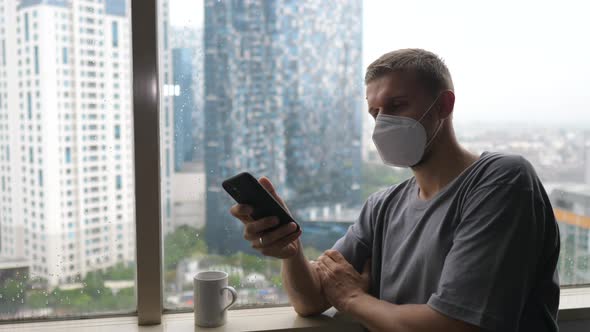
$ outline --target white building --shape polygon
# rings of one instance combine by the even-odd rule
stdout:
[[[0,0],[2,55],[0,70],[0,175],[2,182],[0,197],[2,242],[0,248],[2,255],[23,255],[31,261],[31,275],[45,278],[53,285],[74,280],[77,276],[82,277],[89,271],[104,268],[121,261],[134,261],[134,202],[133,143],[130,52],[131,46],[129,4],[124,0]]]
[[[162,228],[163,232],[169,232],[173,230],[172,219],[173,221],[173,196],[172,175],[174,171],[173,161],[174,151],[174,119],[173,98],[176,92],[174,88],[173,80],[172,61],[171,62],[172,52],[170,41],[169,0],[160,0],[158,3],[158,38],[159,60],[159,78],[160,104],[160,139],[161,177],[160,181],[161,189],[161,212]]]
[[[174,173],[172,178],[173,198],[173,211],[171,222],[171,228],[167,231],[171,231],[183,225],[187,225],[201,230],[205,225],[206,212],[205,191],[205,175],[203,163],[185,163],[182,171]]]

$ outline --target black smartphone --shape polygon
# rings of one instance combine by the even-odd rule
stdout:
[[[254,176],[247,172],[242,172],[223,181],[222,185],[225,191],[238,203],[250,205],[254,208],[251,217],[255,220],[270,216],[277,216],[279,219],[279,224],[269,229],[268,232],[293,221],[297,226],[297,231],[301,227],[291,216],[257,180]]]

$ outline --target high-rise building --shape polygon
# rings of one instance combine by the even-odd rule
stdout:
[[[290,0],[225,2],[205,0],[205,59],[205,167],[207,182],[207,232],[209,248],[220,252],[241,249],[238,245],[245,245],[243,240],[231,241],[241,236],[241,230],[228,211],[232,203],[221,189],[222,179],[247,170],[257,176],[267,175],[295,212],[300,208],[318,204],[360,204],[362,68],[361,58],[362,44],[362,6],[360,0],[334,1],[296,1]]]
[[[174,96],[173,100],[174,116],[174,171],[177,172],[181,171],[184,163],[193,161],[197,148],[193,130],[194,123],[192,115],[200,111],[196,109],[194,88],[196,83],[194,79],[195,73],[195,69],[193,65],[194,50],[190,48],[173,48],[172,53]]]
[[[31,263],[31,274],[48,280],[50,284],[72,281],[83,276],[89,271],[106,268],[118,262],[134,262],[134,190],[132,133],[129,8],[126,0],[93,1],[89,0],[0,0],[2,53],[0,95],[0,176],[2,180],[0,199],[2,237],[1,254],[5,256],[25,256]]]
[[[584,165],[584,180],[586,184],[590,185],[590,131],[585,131],[583,137],[583,142],[582,149],[583,147]]]
[[[170,37],[169,0],[158,1],[158,22],[159,78],[160,104],[160,151],[161,177],[160,181],[161,189],[161,211],[162,229],[165,233],[173,231],[172,219],[173,213],[173,204],[172,200],[173,194],[172,175],[174,171],[174,110],[173,106],[175,91],[175,87],[173,83],[172,50],[170,43]]]
[[[583,184],[579,185],[562,185],[551,191],[550,195],[556,219],[558,222],[560,232],[561,246],[560,257],[558,267],[561,285],[584,284],[590,283],[590,186]]]
[[[203,82],[203,63],[204,59],[203,50],[203,27],[172,27],[170,39],[172,44],[173,80],[175,87],[174,105],[175,141],[175,170],[180,171],[183,162],[193,162],[202,163],[204,156],[204,139]]]

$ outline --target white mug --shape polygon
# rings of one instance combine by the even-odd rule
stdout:
[[[237,293],[235,289],[228,285],[228,274],[220,271],[207,271],[199,272],[194,278],[194,312],[196,325],[203,327],[216,327],[224,325],[227,319],[227,310],[237,301]],[[228,293],[231,294],[231,300],[228,299]]]

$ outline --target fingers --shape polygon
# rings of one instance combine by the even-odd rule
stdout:
[[[244,232],[244,238],[249,241],[257,241],[261,237],[263,232],[279,224],[279,218],[272,216],[274,217],[268,217],[253,221],[245,223]]]
[[[343,272],[353,271],[357,273],[355,269],[348,262],[338,251],[334,250],[327,250],[318,258],[318,262],[319,262],[332,272],[337,274]]]
[[[259,183],[266,189],[285,210],[290,213],[286,205],[280,196],[279,196],[271,182],[267,177],[264,176],[259,179]]]
[[[297,225],[293,222],[282,226],[272,231],[265,233],[260,236],[263,240],[261,244],[259,241],[253,243],[253,248],[257,249],[260,248],[264,248],[274,246],[284,240],[283,238],[293,235],[295,235],[291,233],[301,233],[301,231],[297,231]],[[293,240],[287,242],[288,245]]]
[[[271,195],[276,196],[277,196],[275,189],[270,180],[266,176],[262,176],[264,177],[259,178],[259,182]]]
[[[329,269],[329,270],[333,271],[337,269],[338,263],[333,260],[332,258],[327,255],[324,254],[320,256],[317,261],[322,265]]]
[[[272,256],[277,256],[286,247],[290,244],[298,239],[302,232],[299,230],[277,241],[272,245],[268,247],[264,247],[259,249],[263,255]],[[291,255],[294,253],[289,253],[287,254]]]
[[[315,265],[316,270],[321,282],[325,282],[330,279],[330,275],[331,273],[330,269],[322,262],[318,260]],[[322,291],[324,287],[322,285]]]
[[[250,216],[253,211],[253,209],[250,205],[240,204],[234,204],[230,209],[230,213],[235,217],[242,221],[244,223],[250,222],[254,219]]]
[[[348,263],[341,253],[336,250],[330,249],[332,250],[327,250],[323,253],[333,259],[335,262],[340,263]]]

